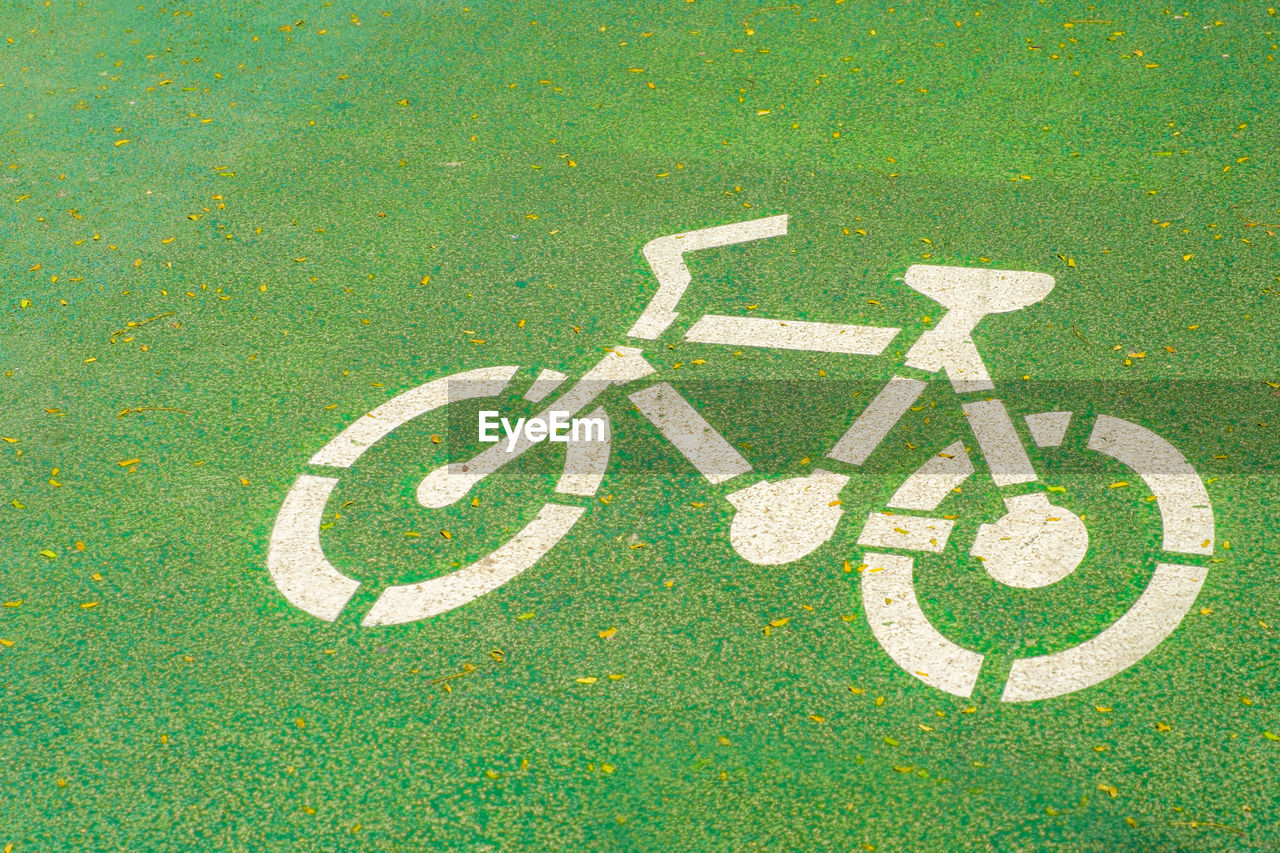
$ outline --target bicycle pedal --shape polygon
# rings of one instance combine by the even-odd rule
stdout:
[[[811,553],[830,539],[843,514],[838,497],[840,491],[847,483],[850,477],[816,468],[810,475],[773,482],[761,481],[726,496],[737,511],[730,526],[730,540],[736,552],[749,562],[759,565],[779,565],[795,561]]]

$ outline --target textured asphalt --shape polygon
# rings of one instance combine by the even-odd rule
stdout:
[[[1280,846],[1276,443],[1280,287],[1277,65],[1280,19],[1267,5],[917,3],[303,3],[49,3],[0,7],[0,312],[0,850],[1038,850],[1268,850]],[[466,416],[417,422],[351,472],[334,494],[324,547],[367,587],[332,625],[289,606],[266,572],[266,543],[282,499],[311,456],[345,425],[400,391],[461,369],[518,363],[521,391],[541,367],[578,375],[619,343],[655,289],[639,248],[655,236],[786,212],[788,237],[698,256],[683,313],[741,313],[896,326],[917,336],[940,312],[899,280],[913,262],[1047,271],[1059,284],[1043,303],[981,325],[977,342],[1015,415],[1059,408],[1127,417],[1167,436],[1207,480],[1218,539],[1199,601],[1171,637],[1139,664],[1099,686],[1041,703],[1001,704],[999,666],[964,700],[922,685],[883,654],[861,613],[853,522],[812,556],[783,568],[746,564],[728,546],[729,508],[618,395],[605,401],[617,430],[614,465],[584,519],[548,557],[510,584],[455,612],[396,629],[359,626],[379,587],[448,571],[488,550],[546,498],[551,468],[501,474],[469,502],[434,517],[411,499],[423,473],[466,449]],[[1077,431],[1059,453],[1034,456],[1061,496],[1096,525],[1089,559],[1067,582],[1033,593],[998,587],[957,549],[920,577],[920,601],[944,635],[1005,662],[1079,643],[1122,615],[1151,576],[1160,519],[1120,469],[1089,456]],[[901,361],[902,346],[875,359],[728,351],[681,343],[678,332],[647,347],[660,379],[679,383],[764,475],[807,470]],[[908,469],[965,428],[944,385],[845,499],[851,519],[882,503]],[[992,489],[957,496],[958,529],[967,536],[999,506]]]

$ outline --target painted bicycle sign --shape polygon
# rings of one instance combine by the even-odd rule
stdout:
[[[939,690],[965,697],[973,692],[985,656],[948,640],[928,621],[916,597],[914,579],[917,557],[966,546],[992,579],[1011,588],[1032,589],[1056,583],[1078,569],[1090,546],[1090,529],[1083,518],[1055,502],[1035,469],[1021,435],[971,336],[986,315],[1014,312],[1048,297],[1056,281],[1044,273],[916,264],[905,271],[904,283],[947,309],[941,320],[911,343],[899,372],[857,414],[820,466],[806,475],[772,481],[754,476],[751,464],[669,383],[658,380],[641,347],[671,328],[692,277],[684,258],[689,253],[786,235],[789,219],[782,215],[691,231],[653,239],[642,251],[660,286],[628,333],[630,345],[616,346],[533,418],[469,460],[442,465],[426,473],[415,488],[418,505],[439,510],[459,502],[489,476],[531,453],[549,452],[538,439],[579,414],[602,426],[568,438],[560,477],[537,515],[489,554],[440,577],[385,588],[363,620],[365,626],[389,626],[426,619],[465,605],[531,568],[565,537],[587,510],[571,498],[594,495],[602,484],[611,455],[611,420],[598,399],[614,388],[628,386],[627,399],[711,485],[726,484],[725,498],[735,511],[726,536],[739,557],[756,565],[782,565],[801,559],[830,540],[845,516],[839,494],[929,386],[942,375],[950,382],[1005,512],[979,526],[972,542],[952,543],[954,521],[938,514],[941,503],[977,472],[961,436],[941,435],[931,456],[905,478],[884,505],[860,519],[861,595],[864,614],[882,649],[908,674]],[[1202,478],[1171,443],[1145,426],[1100,414],[1089,423],[1088,450],[1125,465],[1144,481],[1159,509],[1163,535],[1149,584],[1126,613],[1094,637],[1070,648],[1015,660],[1003,689],[1003,701],[1043,700],[1097,684],[1139,662],[1174,630],[1193,604],[1206,577],[1202,559],[1214,554],[1214,516]],[[368,449],[411,420],[460,400],[494,397],[508,389],[519,368],[499,365],[452,374],[405,391],[352,423],[309,459],[325,473],[301,473],[284,500],[269,542],[267,566],[278,588],[293,605],[321,619],[336,620],[361,585],[327,559],[319,535],[325,508],[339,479]],[[686,329],[684,340],[703,344],[869,356],[883,353],[903,330],[896,328],[707,313]],[[1039,448],[1058,448],[1073,423],[1073,411],[1043,411],[1021,417],[1032,440]],[[553,396],[569,377],[548,368],[537,374],[523,397],[536,405]]]

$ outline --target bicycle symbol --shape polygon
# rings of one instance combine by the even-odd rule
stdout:
[[[970,334],[986,315],[1018,311],[1047,297],[1056,281],[1044,273],[913,264],[904,283],[947,309],[941,320],[910,345],[902,368],[865,407],[826,455],[828,463],[805,476],[746,484],[753,467],[671,384],[659,381],[628,394],[631,403],[710,484],[745,483],[725,496],[735,511],[727,536],[737,554],[753,564],[778,565],[801,559],[831,539],[844,514],[838,495],[854,470],[871,456],[928,386],[930,379],[946,374],[995,486],[1002,492],[1005,515],[980,525],[970,551],[994,581],[1026,590],[1054,584],[1076,570],[1089,548],[1089,532],[1082,518],[1049,499],[1003,400],[989,395],[996,388]],[[861,594],[865,616],[877,641],[903,671],[932,687],[966,698],[973,690],[985,656],[948,640],[928,621],[915,595],[913,554],[942,554],[955,522],[935,514],[943,500],[976,472],[961,439],[948,441],[901,483],[883,509],[869,513],[856,541],[862,548]],[[323,620],[336,620],[361,584],[330,563],[321,546],[320,527],[326,504],[341,475],[372,446],[411,420],[460,400],[497,396],[516,376],[517,366],[496,366],[456,373],[405,391],[352,423],[309,460],[329,473],[299,475],[283,502],[268,547],[268,568],[277,587],[291,604]],[[560,479],[536,516],[490,554],[453,572],[421,582],[386,587],[361,623],[366,626],[389,626],[421,620],[453,610],[501,586],[537,563],[570,531],[586,510],[566,498],[595,495],[603,480],[611,451],[611,425],[603,406],[588,415],[605,423],[604,433],[568,443]],[[1091,639],[1062,651],[1015,660],[1003,690],[1002,701],[1044,700],[1100,683],[1140,661],[1172,632],[1192,606],[1207,575],[1201,564],[1159,560],[1146,588],[1126,614]],[[1162,436],[1128,420],[1100,414],[1093,421],[1087,447],[1132,469],[1155,498],[1162,521],[1162,551],[1175,555],[1212,556],[1214,545],[1214,516],[1204,482],[1180,452]],[[898,328],[708,314],[695,321],[683,338],[705,344],[872,356],[881,354],[902,330]],[[788,218],[782,215],[680,233],[649,241],[642,251],[660,287],[627,335],[641,342],[658,338],[678,317],[676,309],[691,280],[686,253],[786,235]],[[480,482],[536,446],[526,435],[492,446],[466,462],[443,465],[427,473],[416,489],[417,502],[426,509],[444,508],[462,499]],[[639,346],[616,346],[533,420],[579,415],[612,387],[632,385],[656,373]],[[1040,448],[1060,447],[1074,416],[1070,410],[1025,414],[1026,429]],[[523,397],[536,404],[549,397],[569,377],[549,369],[540,371]]]

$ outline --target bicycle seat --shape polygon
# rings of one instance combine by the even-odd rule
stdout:
[[[948,308],[967,315],[1011,312],[1041,301],[1054,287],[1055,281],[1052,276],[1043,273],[929,265],[913,265],[907,270],[904,281],[908,286]]]
[[[1056,280],[1050,275],[1032,272],[913,264],[906,272],[904,280],[907,285],[946,307],[947,312],[936,325],[921,336],[907,353],[906,366],[933,372],[945,368],[956,391],[988,390],[994,387],[970,334],[986,314],[1011,312],[1040,301],[1053,289]]]

